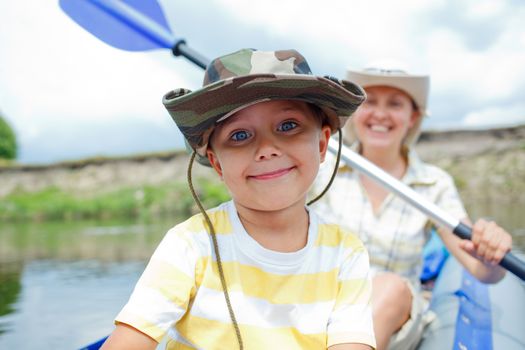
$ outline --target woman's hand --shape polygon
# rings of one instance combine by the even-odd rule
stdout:
[[[479,219],[472,227],[472,236],[471,240],[462,240],[460,244],[461,248],[466,251],[471,255],[482,261],[485,265],[492,266],[498,265],[499,263],[506,253],[510,251],[512,246],[512,239],[511,235],[493,221],[487,221],[483,219]]]

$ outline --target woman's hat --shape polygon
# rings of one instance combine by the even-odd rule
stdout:
[[[430,83],[430,77],[427,75],[420,75],[410,74],[402,63],[391,61],[384,61],[372,63],[362,70],[348,70],[346,76],[347,79],[365,88],[373,86],[389,86],[397,88],[405,92],[413,99],[419,110],[424,115],[426,115]]]
[[[271,51],[267,52],[250,49],[244,49],[218,58],[210,63],[206,69],[202,88],[193,92],[187,89],[176,89],[167,93],[163,99],[163,103],[171,116],[183,134],[190,147],[197,151],[198,161],[202,164],[209,165],[206,154],[209,138],[216,125],[236,112],[253,104],[265,101],[283,99],[301,101],[317,105],[326,114],[328,123],[333,131],[343,126],[349,117],[365,99],[364,90],[352,82],[328,77],[318,77],[313,75],[304,57],[294,50]]]
[[[410,74],[402,63],[391,61],[383,61],[370,64],[362,70],[348,70],[346,76],[347,79],[365,88],[375,86],[390,86],[401,90],[408,94],[412,99],[417,107],[421,115],[409,131],[405,140],[405,145],[410,146],[417,140],[420,132],[423,116],[428,115],[427,107],[430,84],[430,77],[427,75],[420,75]],[[352,139],[345,137],[350,141]]]

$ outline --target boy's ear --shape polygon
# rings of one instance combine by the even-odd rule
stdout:
[[[320,158],[321,162],[324,162],[326,154],[328,148],[328,144],[331,136],[331,130],[330,126],[326,125],[324,125],[321,130],[320,132],[319,145]]]
[[[217,157],[213,151],[209,146],[206,152],[207,156],[207,157],[212,167],[217,173],[222,179],[222,169],[219,161]]]

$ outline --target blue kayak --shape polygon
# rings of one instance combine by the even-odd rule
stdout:
[[[419,350],[439,350],[443,349],[466,350],[514,349],[525,349],[525,284],[512,274],[507,273],[504,279],[497,284],[491,285],[483,284],[470,275],[454,258],[450,257],[443,264],[433,289],[430,308],[436,315],[436,319],[429,325],[419,346]]]

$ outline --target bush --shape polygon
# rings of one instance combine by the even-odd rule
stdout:
[[[110,192],[92,193],[88,195],[79,196],[55,187],[50,187],[37,192],[16,191],[0,199],[0,222],[10,221],[14,222],[94,219],[136,219],[153,220],[157,218],[170,218],[177,221],[185,220],[199,211],[184,181],[175,181],[170,183],[124,188],[120,188]],[[198,195],[205,209],[214,208],[220,203],[231,199],[225,187],[217,181],[212,181],[205,179],[197,179],[196,184]]]
[[[16,159],[17,153],[17,149],[16,138],[15,134],[12,129],[6,121],[0,115],[0,159]]]

